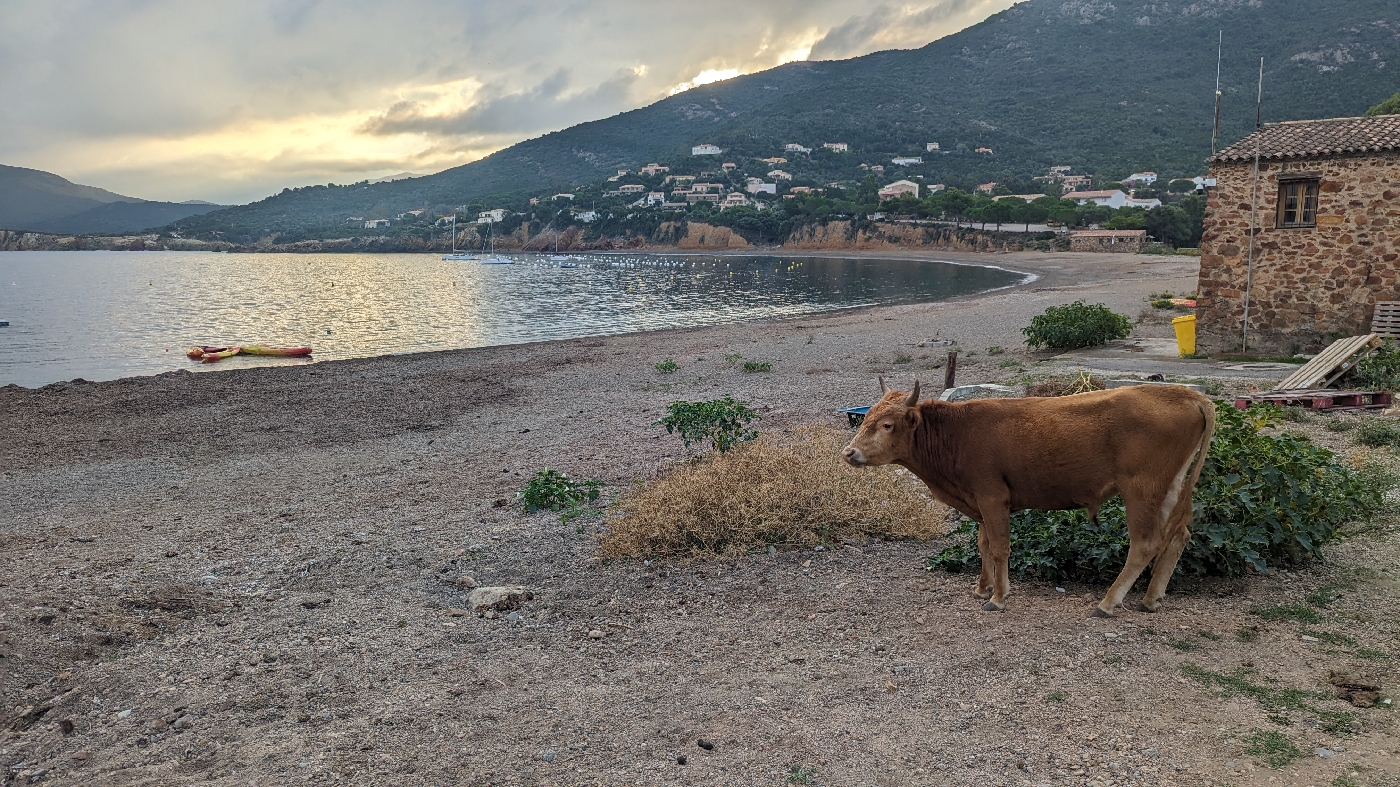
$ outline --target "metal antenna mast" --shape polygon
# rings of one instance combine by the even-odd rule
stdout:
[[[1212,155],[1216,154],[1218,142],[1221,101],[1222,94],[1220,88],[1221,76],[1221,66],[1223,55],[1223,29],[1218,34],[1217,78],[1215,92],[1215,107],[1214,122],[1212,138]]]
[[[1262,140],[1262,86],[1264,71],[1264,58],[1261,56],[1256,111],[1255,152],[1253,170],[1253,176],[1247,271],[1244,304],[1244,315],[1242,331],[1242,352],[1247,352],[1248,323],[1251,301],[1252,274],[1257,218],[1259,168]]]

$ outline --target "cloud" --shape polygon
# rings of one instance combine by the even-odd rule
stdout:
[[[370,179],[406,170],[434,171],[467,163],[523,139],[661,100],[679,89],[804,59],[852,56],[891,46],[917,46],[1011,5],[1013,0],[935,0],[871,7],[860,0],[709,0],[703,11],[635,0],[418,0],[394,4],[371,0],[242,0],[236,3],[192,3],[185,0],[2,0],[0,29],[21,32],[0,38],[0,163],[39,168],[85,183],[149,199],[249,202],[289,186]]]
[[[387,111],[362,125],[359,132],[379,136],[410,133],[480,136],[493,134],[527,134],[537,132],[542,128],[562,127],[607,116],[632,107],[630,92],[641,76],[638,70],[620,70],[606,81],[587,89],[570,92],[571,72],[566,68],[560,68],[535,85],[522,91],[508,92],[498,86],[481,90],[476,101],[460,111],[435,113],[422,102],[408,101],[398,102]]]

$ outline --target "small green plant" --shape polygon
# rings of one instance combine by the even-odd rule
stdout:
[[[1386,339],[1382,346],[1376,349],[1374,353],[1358,362],[1352,374],[1355,381],[1359,387],[1371,390],[1393,392],[1400,389],[1400,348],[1393,339]]]
[[[666,415],[653,425],[665,426],[668,433],[678,433],[688,448],[693,443],[710,442],[713,448],[722,453],[739,443],[757,437],[757,430],[747,427],[752,422],[760,418],[746,403],[727,396],[722,399],[702,402],[674,401],[670,404]]]
[[[1357,444],[1374,448],[1400,445],[1400,427],[1388,420],[1376,419],[1365,419],[1359,423],[1352,432],[1352,441]]]
[[[897,365],[910,363],[913,360],[912,356],[902,352],[897,351],[893,354],[892,363]]]
[[[1128,659],[1124,656],[1115,654],[1115,655],[1107,657],[1102,661],[1106,665],[1116,665],[1129,663]]]
[[[743,359],[743,355],[736,353],[732,354],[727,354],[723,356],[724,360],[728,365],[733,366]]]
[[[1167,644],[1182,652],[1190,652],[1196,650],[1199,646],[1194,640],[1184,637],[1177,640],[1169,640]]]
[[[1067,702],[1069,695],[1064,691],[1055,691],[1046,695],[1045,698],[1046,702],[1053,703],[1063,703]]]
[[[1250,609],[1250,613],[1269,621],[1294,621],[1306,623],[1319,623],[1323,620],[1320,615],[1310,607],[1302,605],[1277,605],[1269,607],[1263,607],[1255,606]]]
[[[1113,312],[1102,304],[1087,305],[1082,301],[1076,301],[1070,304],[1050,307],[1043,314],[1033,317],[1030,325],[1022,330],[1028,346],[1038,348],[1072,349],[1102,345],[1108,341],[1127,337],[1131,331],[1131,322],[1128,317]]]
[[[811,784],[816,772],[814,768],[793,764],[787,775],[787,782],[790,784]]]
[[[1276,731],[1266,731],[1255,728],[1244,740],[1247,753],[1260,759],[1271,767],[1281,768],[1307,755],[1290,742],[1286,736]]]
[[[1211,631],[1201,631],[1197,634],[1202,638],[1212,641],[1221,641],[1221,636]]]
[[[1257,641],[1260,633],[1258,629],[1253,627],[1241,628],[1236,631],[1236,640],[1247,643]]]
[[[1281,416],[1284,421],[1298,423],[1306,423],[1311,421],[1313,416],[1306,408],[1293,406],[1281,408]]]
[[[675,372],[679,367],[677,363],[672,359],[668,358],[661,362],[655,364],[656,371],[663,374],[670,374]]]
[[[1004,354],[1005,350],[1002,346],[991,346],[986,349],[986,353],[990,356],[994,356]]]
[[[751,361],[744,361],[742,368],[743,372],[748,373],[770,372],[772,368],[771,363],[766,361],[761,362]]]
[[[1348,581],[1338,585],[1334,584],[1324,585],[1309,591],[1304,597],[1306,602],[1313,606],[1324,609],[1339,598],[1342,590],[1354,588],[1354,583]]]
[[[1172,309],[1174,305],[1170,298],[1159,298],[1151,301],[1150,305],[1155,308],[1162,309]]]
[[[1388,661],[1392,657],[1387,652],[1372,648],[1366,647],[1355,649],[1352,655],[1361,659],[1381,661]]]
[[[1351,431],[1356,425],[1355,419],[1339,416],[1335,416],[1328,419],[1324,426],[1328,431],[1337,433]]]
[[[1356,779],[1354,775],[1338,775],[1331,783],[1331,787],[1363,787],[1361,782]]]
[[[526,487],[516,493],[516,501],[532,514],[541,509],[564,512],[561,520],[566,521],[583,513],[583,507],[598,500],[601,494],[602,482],[591,480],[579,482],[571,479],[564,473],[548,469],[544,469],[536,473],[527,483]]]

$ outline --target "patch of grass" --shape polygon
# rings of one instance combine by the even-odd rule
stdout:
[[[1000,346],[992,346],[987,348],[986,349],[986,354],[990,356],[994,356],[999,355],[1005,353],[1005,349]]]
[[[1023,366],[1021,361],[1014,359],[1007,359],[1002,361],[998,365],[999,368],[1017,368]]]
[[[677,363],[672,359],[668,358],[661,362],[655,364],[656,371],[663,374],[667,374],[674,373],[679,367]]]
[[[1374,448],[1400,446],[1400,426],[1390,421],[1377,418],[1369,418],[1361,421],[1352,432],[1351,439],[1353,443]]]
[[[1294,406],[1282,407],[1281,414],[1284,421],[1298,423],[1306,423],[1313,420],[1313,415],[1306,408]]]
[[[1253,642],[1257,640],[1260,633],[1257,628],[1241,628],[1236,631],[1236,639],[1241,642]]]
[[[1169,640],[1167,644],[1182,652],[1190,652],[1196,650],[1199,646],[1195,641],[1188,638],[1182,638],[1177,640]]]
[[[1357,658],[1369,660],[1384,661],[1390,660],[1391,656],[1387,652],[1372,648],[1366,647],[1354,649],[1352,655]]]
[[[723,356],[724,360],[728,365],[733,366],[743,359],[743,355],[736,353],[732,354],[727,354]]]
[[[1342,711],[1316,711],[1319,720],[1318,729],[1342,737],[1353,735],[1358,731],[1356,715]]]
[[[1362,783],[1351,775],[1338,775],[1331,783],[1331,787],[1362,787]]]
[[[1346,635],[1326,631],[1310,630],[1304,629],[1300,633],[1304,635],[1311,636],[1322,642],[1345,647],[1353,647],[1358,643],[1354,639]]]
[[[1162,309],[1172,309],[1174,305],[1170,298],[1158,298],[1151,301],[1150,305],[1155,308]]]
[[[743,372],[747,373],[770,372],[772,368],[771,362],[765,362],[745,361],[742,366]]]
[[[1319,695],[1296,689],[1278,689],[1258,684],[1250,680],[1247,673],[1238,669],[1235,674],[1227,674],[1210,671],[1192,662],[1186,662],[1181,665],[1182,672],[1207,687],[1215,687],[1223,697],[1246,696],[1256,699],[1267,710],[1273,711],[1288,710],[1313,710],[1306,700]]]
[[[913,359],[911,355],[898,351],[893,354],[892,363],[898,365],[910,363]]]
[[[1350,431],[1356,426],[1356,421],[1351,418],[1339,416],[1333,416],[1327,420],[1324,426],[1328,431],[1340,433]]]
[[[1064,691],[1055,691],[1045,695],[1045,701],[1049,703],[1066,703],[1069,697],[1068,693]]]
[[[1277,605],[1269,607],[1263,607],[1255,606],[1250,609],[1250,613],[1269,621],[1294,621],[1306,623],[1322,623],[1322,617],[1310,607],[1302,605]]]
[[[813,784],[812,780],[815,775],[815,769],[810,767],[802,766],[795,764],[791,766],[787,778],[788,784]]]
[[[1280,768],[1306,756],[1303,751],[1297,748],[1286,736],[1276,731],[1261,730],[1256,728],[1244,739],[1247,753],[1260,759],[1271,767]]]
[[[1102,661],[1106,665],[1110,665],[1125,664],[1129,663],[1128,659],[1121,655],[1114,655],[1106,658]]]
[[[673,467],[669,473],[625,492],[615,504],[599,549],[607,557],[687,556],[710,557],[741,553],[775,544],[812,546],[866,536],[926,540],[947,533],[946,507],[931,500],[911,475],[889,468],[852,468],[840,460],[840,449],[849,441],[849,433],[826,426],[811,426],[787,436],[771,434],[737,445],[726,453],[707,455],[698,461]]]
[[[1338,585],[1325,585],[1308,592],[1305,596],[1305,601],[1310,604],[1316,607],[1325,609],[1340,596],[1340,592],[1344,589],[1350,589],[1350,587],[1345,587]]]
[[[1201,631],[1197,634],[1202,638],[1213,641],[1221,641],[1221,636],[1211,631]]]

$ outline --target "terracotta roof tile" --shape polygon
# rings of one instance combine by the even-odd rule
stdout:
[[[1262,160],[1276,160],[1400,151],[1400,115],[1383,115],[1374,117],[1338,118],[1268,124],[1241,140],[1221,150],[1208,160],[1212,163],[1229,163],[1253,160],[1257,146]]]

